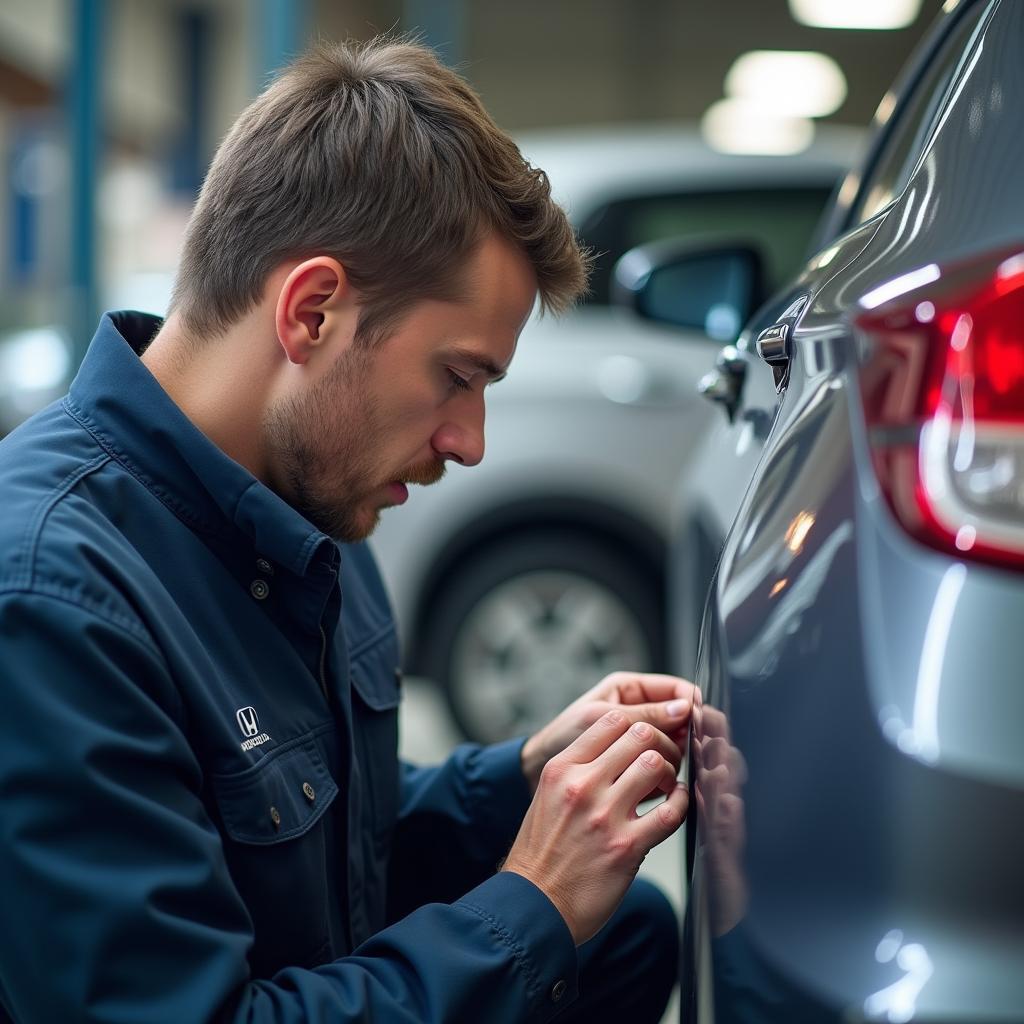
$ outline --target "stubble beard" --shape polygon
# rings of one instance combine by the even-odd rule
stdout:
[[[343,543],[365,539],[376,525],[378,516],[367,517],[363,509],[367,481],[372,478],[372,456],[375,446],[376,403],[362,391],[370,354],[350,349],[344,353],[305,398],[292,397],[276,404],[268,412],[263,423],[269,450],[279,469],[283,487],[281,496],[320,531]]]
[[[290,398],[272,407],[263,423],[270,451],[280,467],[288,492],[280,495],[321,532],[341,543],[353,543],[367,539],[379,523],[381,509],[372,503],[373,493],[385,486],[388,480],[377,480],[381,469],[374,458],[384,434],[378,402],[362,390],[371,354],[351,349],[340,356],[332,368],[305,399]],[[429,459],[388,479],[425,486],[439,481],[446,471],[443,460]]]

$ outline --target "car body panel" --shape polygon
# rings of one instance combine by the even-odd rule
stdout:
[[[769,366],[752,360],[735,426],[713,430],[695,464],[720,467],[703,489],[729,487],[735,513],[710,591],[696,667],[702,700],[695,716],[689,779],[698,811],[688,826],[689,901],[683,1020],[756,1021],[910,1020],[1017,1021],[1024,1019],[1024,887],[1019,878],[1024,856],[1024,688],[1019,685],[1024,653],[1024,582],[1019,572],[953,558],[915,542],[894,520],[872,470],[858,384],[866,344],[854,324],[866,297],[926,265],[944,266],[1024,241],[1024,201],[1017,180],[1024,138],[1017,125],[1024,89],[1019,53],[1024,33],[1024,4],[1003,0],[995,5],[962,3],[936,32],[952,33],[954,17],[977,17],[977,27],[901,194],[869,221],[842,237],[828,265],[814,257],[800,283],[811,297],[793,333],[789,383],[779,396]],[[732,453],[746,421],[772,424],[738,459]],[[773,322],[779,303],[753,319],[748,340]],[[723,514],[721,494],[703,503],[706,515]]]

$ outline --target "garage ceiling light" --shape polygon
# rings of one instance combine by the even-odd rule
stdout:
[[[701,127],[705,139],[712,148],[724,153],[782,155],[800,153],[810,145],[814,135],[814,123],[806,118],[781,116],[767,112],[763,106],[740,99],[731,98],[718,101],[707,110],[702,118]]]
[[[794,19],[802,24],[825,28],[890,30],[903,28],[913,23],[921,8],[921,0],[789,0],[790,11]]]
[[[735,61],[725,78],[725,89],[728,96],[757,104],[778,114],[801,117],[821,117],[833,113],[841,106],[847,95],[846,80],[838,64],[825,54],[805,51],[776,51],[760,50],[744,54]]]

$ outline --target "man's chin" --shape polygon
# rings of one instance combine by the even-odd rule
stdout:
[[[322,508],[313,510],[307,509],[303,513],[312,525],[338,543],[358,543],[368,538],[377,527],[380,517],[379,510],[369,507],[364,507],[354,511],[349,508],[343,515],[336,510],[325,512]]]
[[[335,539],[348,543],[357,543],[368,539],[376,529],[380,521],[380,510],[371,510],[364,516],[360,516],[358,522],[349,523],[346,535]]]

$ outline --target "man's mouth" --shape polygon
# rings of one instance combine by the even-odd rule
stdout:
[[[409,497],[408,485],[413,484],[427,486],[437,482],[444,476],[446,468],[444,461],[432,460],[416,466],[411,467],[404,472],[400,479],[389,482],[386,486],[392,505],[400,505],[405,503]]]
[[[394,505],[400,505],[405,503],[408,498],[408,489],[404,482],[394,481],[387,484],[387,489]]]

